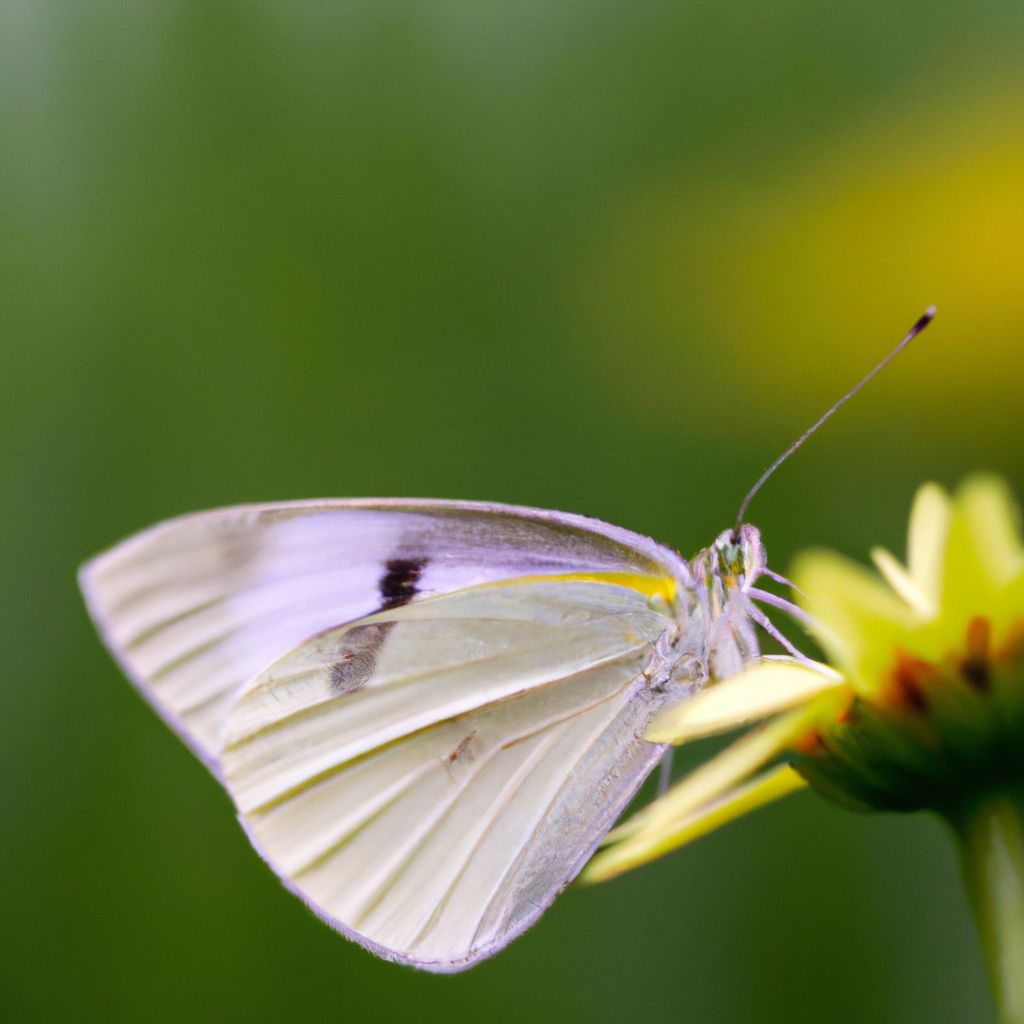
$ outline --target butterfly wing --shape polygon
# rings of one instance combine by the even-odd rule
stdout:
[[[530,924],[576,874],[664,750],[641,739],[645,725],[669,694],[652,686],[648,675],[658,671],[658,642],[673,628],[672,620],[651,607],[647,595],[623,583],[535,578],[473,587],[380,613],[313,637],[257,676],[235,702],[225,725],[224,778],[252,840],[286,884],[334,926],[380,955],[435,971],[460,970],[500,949]]]
[[[437,971],[459,970],[498,950],[532,923],[579,869],[661,754],[641,737],[650,716],[671,696],[660,686],[674,657],[675,603],[690,585],[686,562],[647,539],[583,517],[496,505],[405,501],[324,501],[233,508],[174,519],[132,538],[85,566],[80,577],[87,602],[106,642],[139,688],[227,784],[251,839],[285,882],[330,923],[380,955]]]
[[[672,581],[687,571],[679,556],[645,538],[584,517],[491,504],[405,500],[324,501],[240,506],[180,517],[138,534],[83,566],[80,582],[93,618],[121,667],[168,722],[214,770],[224,718],[238,689],[269,663],[315,633],[418,598],[449,593],[464,587],[533,575],[613,573]]]

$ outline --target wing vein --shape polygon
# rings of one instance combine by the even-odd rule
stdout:
[[[296,876],[327,860],[336,853],[360,831],[367,826],[421,779],[428,769],[435,766],[429,760],[408,774],[401,789],[395,792],[388,800],[331,845],[320,853],[310,862],[295,870]],[[496,756],[516,744],[532,738],[549,729],[556,728],[582,715],[586,714],[612,699],[622,692],[621,688],[583,707],[561,715],[552,716],[549,720],[518,733],[488,752],[488,757]],[[396,741],[397,746],[413,740],[415,733]],[[329,781],[325,779],[311,787]]]
[[[426,937],[435,925],[459,881],[464,875],[474,856],[487,837],[495,821],[504,811],[519,792],[537,766],[544,758],[559,737],[566,723],[562,722],[547,736],[543,738],[502,788],[491,814],[473,844],[467,852],[460,866],[428,919],[408,944],[413,947]]]
[[[520,776],[513,792],[503,799],[497,811],[490,816],[488,823],[469,852],[431,917],[414,939],[414,943],[423,939],[436,924],[444,907],[450,899],[456,886],[469,866],[473,856],[487,837],[497,818],[515,795],[523,786],[541,758],[538,754],[528,759],[529,770]],[[510,876],[521,861],[526,848],[536,835],[548,811],[565,789],[563,784],[545,805],[534,826],[520,847],[515,860],[496,883],[494,892],[481,913],[470,944],[470,955],[474,950],[479,932],[484,920],[504,882]],[[615,691],[589,706],[565,716],[557,725],[564,725],[573,719],[582,717],[619,696],[637,677],[632,677]],[[569,779],[578,766],[594,747],[608,728],[608,721],[604,720],[572,763],[565,775]],[[545,753],[558,738],[558,732],[553,732],[542,747]]]
[[[592,663],[577,671],[551,679],[539,684],[498,697],[484,703],[462,708],[452,714],[424,724],[414,729],[360,751],[345,759],[320,770],[260,804],[246,809],[246,813],[261,813],[271,809],[335,775],[346,767],[355,764],[430,730],[471,715],[475,715],[548,688],[570,682],[595,671],[627,660],[635,655],[637,649],[631,649]],[[226,749],[234,752],[234,745]]]
[[[508,867],[495,887],[481,914],[471,942],[471,948],[475,947],[480,931],[489,912],[507,879],[514,874],[525,856],[528,848],[535,840],[551,808],[566,789],[564,782],[545,806],[542,813],[537,816],[536,822],[529,835],[522,844],[514,861]],[[581,763],[592,751],[610,726],[606,720],[574,760],[570,770],[565,773],[565,779],[570,780]],[[627,680],[617,693],[635,685],[639,676]]]
[[[515,650],[494,652],[480,658],[468,659],[449,665],[396,675],[384,682],[369,686],[363,692],[373,696],[400,691],[420,683],[425,679],[437,679],[475,667],[494,666],[513,661],[519,655]],[[230,745],[232,749],[238,749],[257,739],[264,739],[269,735],[308,717],[314,717],[329,707],[338,705],[353,697],[352,693],[333,693],[298,707],[262,724],[252,732],[233,738]],[[280,685],[324,671],[326,665],[316,665],[292,674],[280,676],[268,676],[267,680],[252,689],[252,695],[272,691]],[[611,664],[650,645],[648,641],[639,640],[627,649],[614,651],[590,663],[587,668]],[[569,675],[535,683],[525,689],[538,689],[571,677]]]

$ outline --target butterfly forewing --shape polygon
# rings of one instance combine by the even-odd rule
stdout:
[[[86,565],[80,579],[94,618],[112,651],[146,696],[208,763],[215,764],[221,726],[234,694],[266,665],[315,633],[421,597],[449,593],[463,587],[533,575],[612,573],[644,576],[671,589],[683,563],[673,553],[640,536],[582,517],[507,506],[452,502],[370,501],[322,501],[236,507],[182,517],[142,532]]]
[[[458,970],[497,950],[531,923],[576,872],[657,759],[661,749],[640,739],[645,724],[664,696],[646,678],[658,640],[674,627],[671,618],[652,608],[648,595],[621,583],[534,578],[480,586],[387,611],[313,637],[260,674],[233,705],[225,726],[224,774],[250,836],[279,874],[324,917],[380,954],[436,970]],[[371,665],[361,664],[358,687],[345,685],[344,668],[368,631],[376,638]]]

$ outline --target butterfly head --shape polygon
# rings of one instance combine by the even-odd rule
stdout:
[[[693,594],[703,635],[701,663],[705,679],[725,678],[739,671],[759,655],[759,645],[753,624],[761,624],[751,598],[755,594],[754,583],[766,570],[766,556],[757,528],[749,524],[721,532],[710,546],[698,553],[689,563],[695,586]]]
[[[764,571],[766,558],[759,530],[751,525],[743,525],[736,529],[730,529],[722,532],[710,547],[699,553],[692,563],[695,576],[711,589],[727,592],[737,587],[743,588],[750,585]]]

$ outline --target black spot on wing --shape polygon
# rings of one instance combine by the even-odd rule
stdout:
[[[379,582],[379,590],[382,601],[381,610],[393,609],[409,603],[417,592],[417,585],[428,562],[428,558],[395,558],[388,561],[385,566],[385,572]]]
[[[388,634],[394,626],[393,622],[367,623],[354,627],[345,634],[339,658],[330,668],[330,686],[333,693],[342,695],[354,692],[362,688],[374,674],[379,652]]]
[[[379,653],[389,633],[395,626],[395,622],[377,622],[355,626],[344,635],[339,658],[330,668],[330,686],[333,693],[340,695],[354,692],[365,686],[375,672]],[[428,558],[393,558],[386,563],[378,585],[381,599],[380,611],[397,608],[410,602],[417,592],[417,585],[427,563]]]

